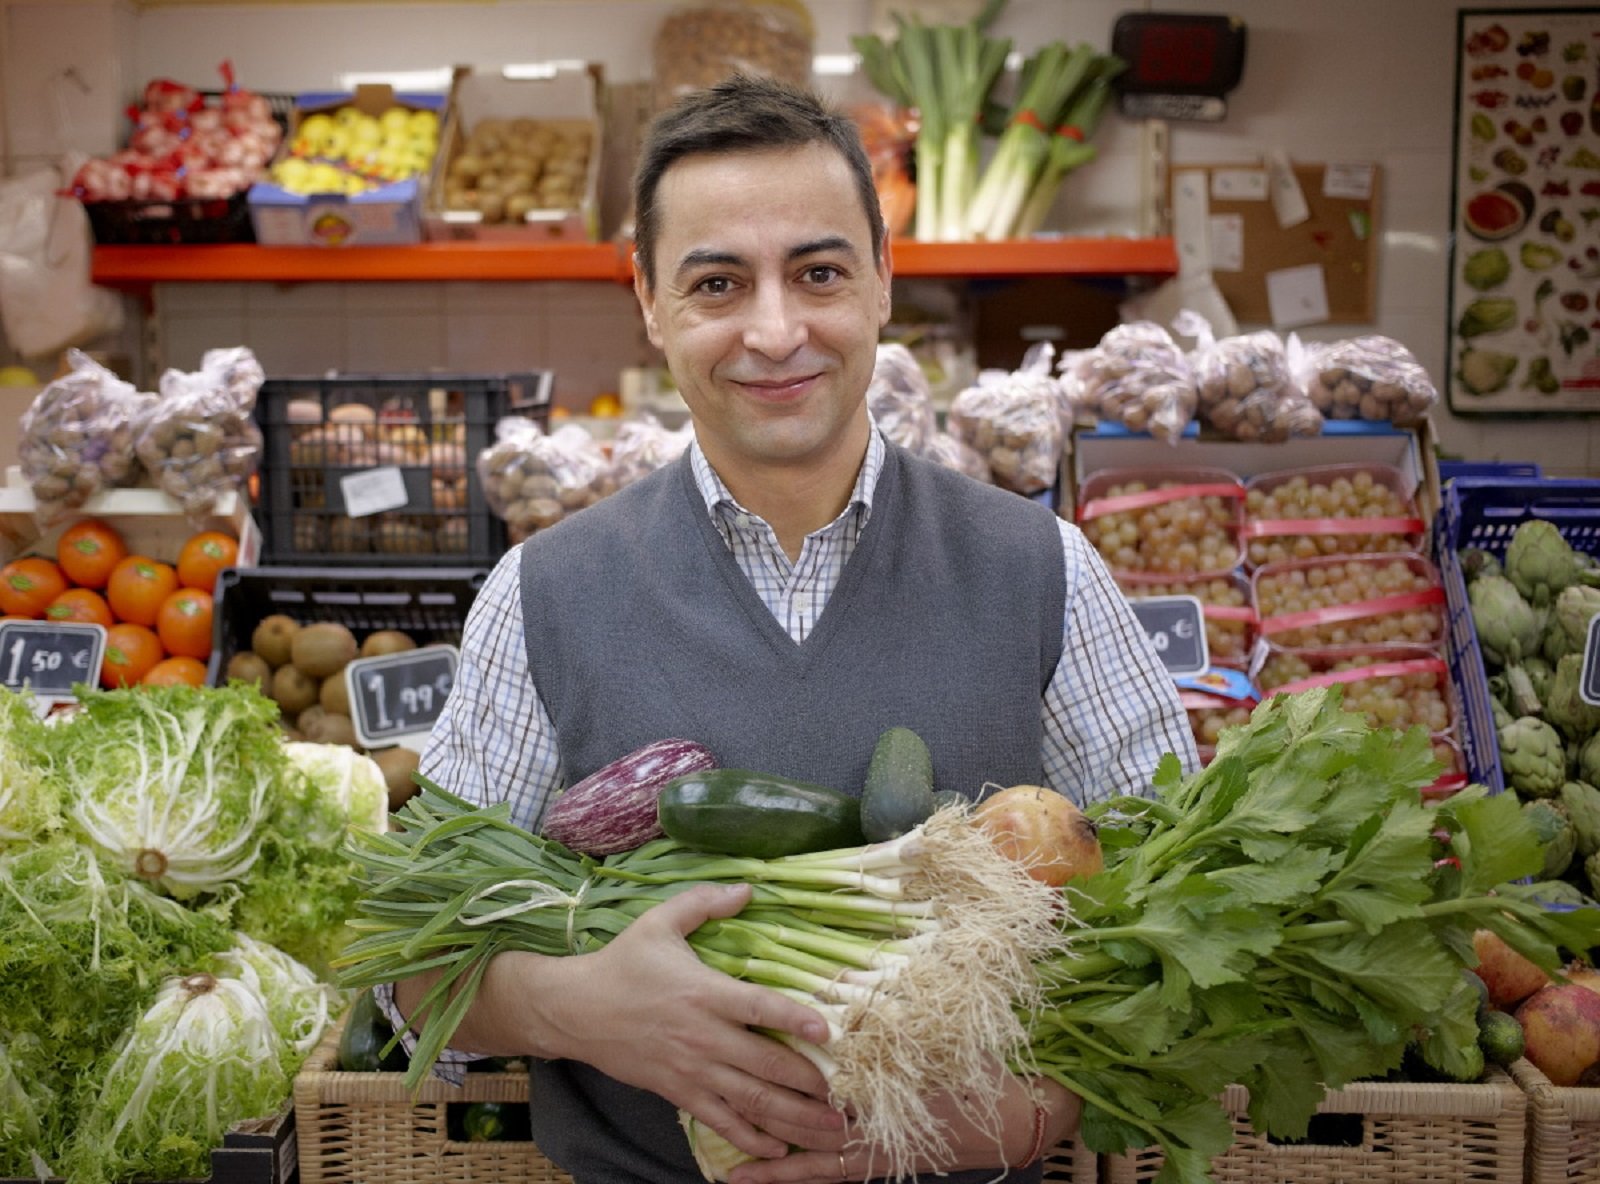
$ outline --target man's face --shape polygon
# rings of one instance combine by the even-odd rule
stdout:
[[[865,426],[864,395],[874,367],[878,332],[889,316],[889,262],[874,263],[870,229],[845,159],[824,144],[793,149],[687,157],[671,166],[659,181],[654,290],[635,280],[651,342],[661,349],[693,415],[700,444],[715,467],[820,465],[848,442],[852,425]]]

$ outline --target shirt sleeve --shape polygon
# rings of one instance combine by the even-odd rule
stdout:
[[[1043,768],[1047,784],[1082,806],[1125,794],[1150,796],[1158,760],[1167,752],[1175,752],[1187,774],[1199,766],[1196,746],[1173,681],[1101,558],[1074,524],[1060,521],[1066,579],[1062,654],[1043,699]]]
[[[543,811],[562,782],[563,772],[553,726],[528,670],[520,588],[520,547],[514,547],[500,560],[476,596],[465,623],[454,685],[426,743],[419,765],[423,774],[457,795],[480,805],[509,800],[513,823],[537,832]],[[433,1072],[442,1079],[459,1085],[467,1062],[480,1058],[446,1048]],[[375,987],[375,1001],[396,1031],[405,1023],[395,1005],[392,984]],[[416,1033],[407,1030],[401,1039],[408,1056],[415,1053]]]

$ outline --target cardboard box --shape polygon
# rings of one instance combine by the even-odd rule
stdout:
[[[321,246],[414,244],[422,241],[422,195],[427,174],[378,186],[358,194],[296,194],[269,180],[256,182],[249,191],[248,202],[257,243],[268,245],[317,245]],[[274,164],[288,156],[300,124],[316,112],[332,114],[342,107],[351,106],[375,117],[396,106],[412,110],[431,110],[443,114],[445,96],[397,93],[386,83],[360,86],[354,93],[319,93],[299,96],[287,134]]]
[[[251,515],[248,500],[235,493],[224,494],[211,514],[198,524],[191,522],[175,499],[160,490],[139,488],[106,490],[90,498],[76,514],[42,531],[35,517],[36,500],[19,467],[13,465],[6,470],[6,483],[0,487],[0,564],[31,553],[53,558],[60,535],[74,522],[90,517],[101,519],[120,534],[131,552],[169,563],[175,562],[184,541],[199,530],[220,530],[234,535],[239,541],[238,567],[255,567],[261,552],[261,535]]]
[[[438,155],[430,176],[424,215],[424,233],[429,240],[472,240],[526,242],[582,242],[599,240],[599,180],[602,156],[603,126],[599,104],[600,76],[599,66],[584,67],[551,63],[547,74],[506,76],[504,72],[456,69]],[[447,209],[445,198],[451,164],[460,156],[472,130],[484,119],[537,121],[559,130],[582,127],[590,132],[590,147],[578,208],[530,209],[520,221],[485,221],[480,211]]]

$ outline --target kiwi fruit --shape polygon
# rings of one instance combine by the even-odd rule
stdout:
[[[315,729],[307,731],[308,736],[320,743],[329,744],[340,744],[360,750],[352,722],[348,717],[323,711],[317,720]]]
[[[296,728],[304,735],[314,740],[319,738],[319,730],[323,720],[328,714],[320,704],[314,703],[297,714],[294,723]]]
[[[342,624],[331,622],[322,622],[301,628],[294,636],[291,647],[291,660],[294,666],[312,679],[320,680],[340,670],[358,654],[358,647],[352,632]]]
[[[263,619],[252,633],[251,650],[275,670],[290,661],[293,640],[301,627],[291,618],[282,614],[273,614]]]
[[[264,658],[253,651],[243,651],[234,655],[229,661],[225,670],[225,678],[230,681],[234,680],[255,683],[262,693],[269,693],[269,688],[272,677],[272,668]]]
[[[408,651],[416,648],[416,642],[408,635],[397,630],[380,630],[368,635],[361,644],[360,657],[373,657]]]
[[[341,670],[323,679],[320,687],[319,702],[322,708],[329,713],[347,716],[351,714],[347,683],[345,672]]]
[[[420,758],[418,752],[403,746],[395,746],[374,751],[369,754],[382,773],[388,790],[390,810],[396,810],[419,791],[411,775],[418,769]]]
[[[318,702],[319,682],[291,664],[279,667],[273,674],[271,696],[279,705],[282,714],[286,717],[297,717],[304,711]]]

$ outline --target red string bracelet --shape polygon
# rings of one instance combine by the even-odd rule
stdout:
[[[1047,1112],[1043,1106],[1035,1102],[1034,1107],[1034,1129],[1032,1143],[1027,1153],[1020,1162],[1010,1165],[1008,1170],[1020,1170],[1033,1164],[1040,1158],[1044,1150],[1044,1146]]]

